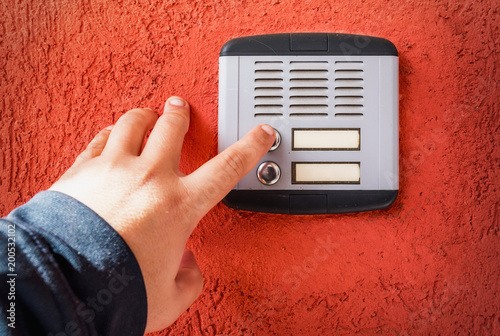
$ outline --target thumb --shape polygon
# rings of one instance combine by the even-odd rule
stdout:
[[[184,313],[197,298],[200,294],[203,286],[203,279],[199,268],[192,252],[186,249],[181,260],[178,272],[175,279],[173,292],[168,294],[166,301],[162,301],[164,305],[160,305],[156,299],[156,303],[151,300],[152,305],[151,310],[148,302],[148,319],[146,327],[146,333],[158,331],[170,325],[176,321],[182,313]],[[148,292],[148,301],[150,297]],[[169,290],[172,287],[168,286]]]
[[[178,292],[177,291],[178,298],[176,301],[183,312],[196,300],[201,293],[203,286],[203,278],[200,270],[193,253],[190,250],[186,249],[183,254],[177,275],[175,279]]]

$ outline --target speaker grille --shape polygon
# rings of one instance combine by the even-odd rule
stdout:
[[[328,116],[333,113],[337,117],[356,117],[363,116],[364,108],[364,78],[363,61],[286,61],[255,61],[254,76],[254,116],[271,116],[280,117],[284,115],[291,117],[315,117]],[[331,89],[334,88],[333,100]]]

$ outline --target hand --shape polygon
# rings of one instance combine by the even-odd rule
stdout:
[[[166,103],[163,114],[158,118],[151,109],[134,109],[123,115],[114,126],[102,130],[78,157],[73,165],[50,189],[62,192],[80,201],[92,209],[111,225],[125,240],[137,258],[145,281],[148,304],[148,314],[146,332],[160,330],[173,323],[194,301],[200,294],[203,284],[202,276],[192,252],[185,250],[187,239],[201,218],[229,192],[240,179],[249,172],[268,151],[275,139],[274,130],[268,125],[257,126],[236,143],[189,175],[182,174],[178,169],[183,139],[189,127],[189,106],[185,100],[172,96]],[[145,145],[145,134],[153,128]]]

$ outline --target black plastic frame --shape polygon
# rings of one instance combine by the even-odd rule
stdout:
[[[396,199],[398,194],[398,190],[233,190],[221,201],[227,206],[239,210],[268,213],[305,215],[309,214],[330,214],[360,212],[378,210],[388,207],[393,204]]]
[[[397,50],[393,43],[386,39],[378,37],[351,34],[329,33],[283,33],[279,34],[258,35],[235,38],[225,43],[220,52],[220,56],[237,56],[260,55],[361,55],[389,55],[398,56]]]

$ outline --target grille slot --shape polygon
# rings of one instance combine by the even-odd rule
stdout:
[[[283,82],[283,79],[281,78],[259,78],[255,79],[255,82],[260,85],[278,85]]]
[[[328,93],[328,87],[294,87],[290,88],[290,93],[292,97],[297,96],[310,96],[323,95],[327,95]]]
[[[364,62],[362,61],[336,61],[335,64],[361,64]]]
[[[292,76],[296,78],[311,78],[315,79],[319,76],[327,76],[328,74],[328,70],[318,69],[292,69],[294,70],[290,70],[291,77]]]
[[[290,116],[309,116],[313,115],[318,116],[327,116],[328,114],[328,105],[326,104],[296,104],[294,105],[290,105]]]
[[[319,64],[326,63],[327,65],[328,61],[290,61],[290,64]]]
[[[282,102],[283,100],[282,96],[255,96],[255,100],[256,104],[264,104],[268,103],[273,104],[273,103]]]
[[[283,62],[283,61],[255,61],[256,66],[258,64],[281,64],[282,66]]]
[[[362,117],[364,112],[364,76],[363,61],[335,61],[335,89],[334,108],[336,117]]]
[[[261,69],[255,71],[255,74],[259,76],[258,80],[259,79],[264,79],[268,78],[277,79],[282,76],[283,70],[267,69]]]
[[[256,87],[255,90],[256,95],[262,95],[264,96],[282,94],[283,92],[283,88],[281,87]]]
[[[328,96],[312,96],[308,95],[310,96],[290,96],[290,102],[296,105],[291,105],[289,106],[304,105],[318,105],[316,104],[324,105],[328,106]]]
[[[282,116],[283,114],[283,105],[280,105],[276,104],[274,105],[255,105],[254,108],[255,113],[253,114],[257,117],[258,116]]]

